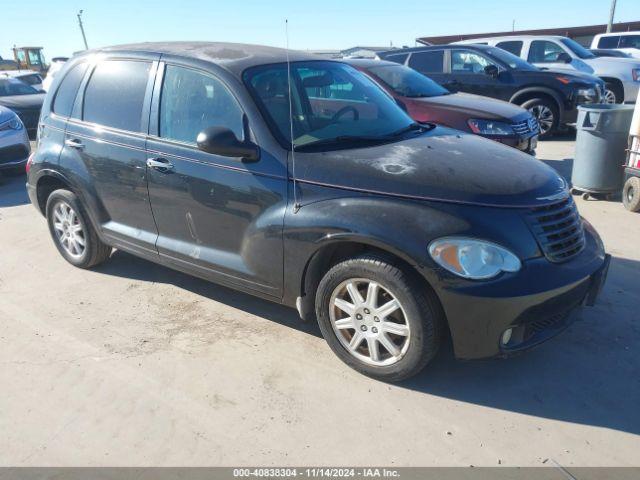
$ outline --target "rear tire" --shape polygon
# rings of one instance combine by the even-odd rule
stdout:
[[[530,112],[538,121],[540,129],[539,139],[544,140],[549,138],[557,133],[559,125],[559,109],[556,103],[552,100],[544,98],[533,98],[523,103],[521,106]]]
[[[640,178],[636,177],[630,177],[625,183],[623,189],[622,198],[623,196],[623,203],[626,209],[632,212],[636,212],[640,211]]]
[[[46,216],[50,233],[56,247],[65,260],[77,267],[86,269],[97,265],[109,258],[112,248],[100,240],[77,196],[69,190],[59,189],[49,195],[46,205]]]
[[[393,264],[391,260],[376,255],[366,254],[339,263],[332,267],[321,280],[316,293],[316,313],[321,331],[329,346],[342,361],[359,372],[382,381],[397,382],[417,374],[433,359],[439,348],[444,321],[444,315],[435,294],[413,274]]]

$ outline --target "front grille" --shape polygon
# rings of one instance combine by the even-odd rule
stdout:
[[[558,313],[545,318],[538,319],[530,323],[526,324],[525,329],[524,338],[525,342],[540,333],[550,329],[561,327],[568,318],[571,311],[565,311],[567,312]]]
[[[18,161],[27,158],[29,153],[27,149],[24,145],[15,145],[3,148],[0,148],[0,164]]]
[[[537,119],[532,116],[520,122],[515,122],[511,125],[515,133],[522,136],[530,134],[535,134],[539,132],[539,127]]]
[[[563,262],[569,260],[578,254],[584,248],[584,234],[582,222],[572,197],[570,196],[562,201],[548,206],[533,208],[527,215],[528,221],[546,257],[553,262]]]
[[[37,128],[38,123],[40,114],[40,109],[33,109],[31,110],[15,110],[15,112],[20,118],[23,123],[28,130],[32,130]]]

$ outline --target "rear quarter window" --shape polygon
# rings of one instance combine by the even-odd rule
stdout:
[[[389,55],[384,57],[384,61],[385,60],[393,62],[400,64],[404,64],[408,56],[408,54],[396,54],[392,55]]]
[[[119,60],[106,60],[96,66],[85,90],[83,108],[83,120],[105,126],[140,133],[143,105],[152,62]]]
[[[423,73],[443,73],[443,68],[444,50],[436,50],[438,51],[418,52],[412,54],[409,60],[409,66],[414,69]]]
[[[611,48],[617,48],[620,37],[618,36],[609,36],[605,37],[602,37],[599,39],[597,47],[600,48],[606,49]]]
[[[52,110],[55,114],[66,117],[70,116],[72,112],[78,89],[87,69],[87,63],[80,63],[75,65],[67,72],[59,86],[54,98]]]
[[[523,43],[522,41],[505,41],[503,42],[496,43],[496,47],[500,48],[513,54],[519,57],[521,54]]]

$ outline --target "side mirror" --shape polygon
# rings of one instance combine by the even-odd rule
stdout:
[[[256,162],[259,158],[259,147],[250,141],[240,141],[230,129],[223,127],[213,126],[205,129],[199,133],[196,140],[198,148],[203,151],[209,153],[227,157],[239,157],[246,162]]]
[[[559,62],[560,62],[568,64],[572,62],[572,57],[568,54],[566,52],[562,52],[558,55],[557,60]]]
[[[499,74],[499,70],[497,66],[492,64],[485,66],[484,69],[485,74],[493,78],[497,78]]]

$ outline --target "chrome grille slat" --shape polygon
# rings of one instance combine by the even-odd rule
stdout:
[[[512,128],[516,134],[521,135],[526,135],[532,133],[537,133],[539,130],[539,126],[537,121],[534,116],[527,119],[517,122],[512,123]]]
[[[585,240],[582,222],[572,197],[571,197],[551,205],[531,209],[526,216],[527,221],[536,237],[543,252],[550,261],[561,262],[571,259],[583,249]]]

